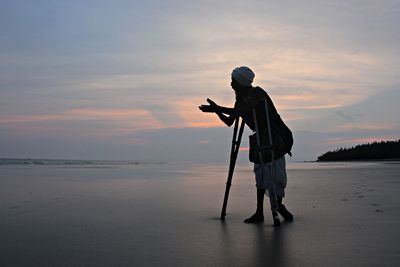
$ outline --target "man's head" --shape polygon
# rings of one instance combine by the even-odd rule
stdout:
[[[236,91],[241,89],[238,87],[246,88],[251,87],[251,85],[254,79],[255,75],[253,71],[249,68],[245,66],[240,67],[236,68],[232,71],[231,78],[232,76],[232,82],[231,84],[232,88]]]

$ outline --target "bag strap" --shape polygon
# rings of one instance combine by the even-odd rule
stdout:
[[[272,148],[272,139],[270,123],[268,108],[266,99],[264,99],[265,109],[267,122],[267,126],[269,138],[269,144],[265,147],[269,147],[271,152],[271,174],[272,172],[272,164],[274,160],[274,152]],[[262,148],[258,128],[256,114],[255,106],[253,109],[253,115],[256,132],[257,142],[258,147],[261,148]],[[262,157],[262,152],[260,148],[259,150],[259,156],[261,164],[264,165],[264,163]]]

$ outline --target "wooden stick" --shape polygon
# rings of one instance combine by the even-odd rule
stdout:
[[[245,123],[243,119],[242,118],[238,136],[237,135],[238,126],[239,122],[239,116],[235,121],[233,136],[232,143],[230,159],[230,164],[228,174],[224,198],[223,205],[221,213],[221,220],[225,220],[227,204],[232,180],[236,161],[240,145]]]

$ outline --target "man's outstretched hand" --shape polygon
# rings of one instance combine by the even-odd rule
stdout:
[[[203,112],[216,112],[218,108],[218,106],[215,102],[208,98],[207,99],[207,103],[208,101],[209,105],[203,105],[199,106],[199,109]]]

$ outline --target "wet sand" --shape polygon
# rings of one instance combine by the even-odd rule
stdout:
[[[400,262],[400,208],[400,165],[395,163],[334,163],[289,163],[287,196],[284,201],[295,216],[294,223],[283,223],[279,230],[273,227],[269,210],[265,208],[265,223],[257,225],[244,224],[242,220],[255,211],[255,191],[253,175],[249,164],[239,165],[235,173],[228,206],[228,214],[224,223],[219,220],[227,172],[227,164],[202,164],[176,163],[145,165],[97,166],[0,166],[0,266],[323,266],[398,266]]]

